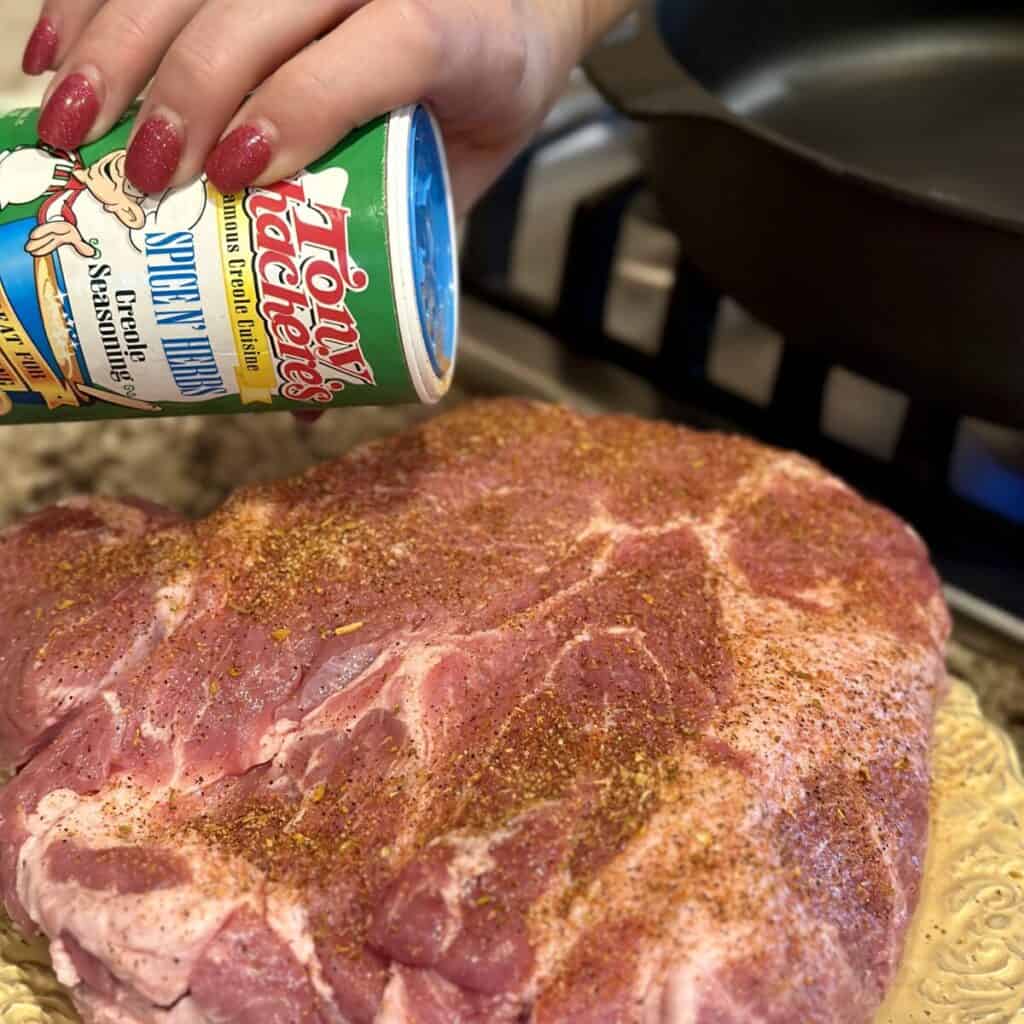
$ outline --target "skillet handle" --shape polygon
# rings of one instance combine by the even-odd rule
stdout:
[[[630,15],[592,50],[584,63],[588,77],[609,102],[627,116],[643,119],[677,116],[700,116],[726,120],[733,120],[729,111],[691,77],[668,50],[658,26],[654,0],[645,0],[640,9]]]

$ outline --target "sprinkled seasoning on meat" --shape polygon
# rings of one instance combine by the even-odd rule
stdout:
[[[868,1024],[893,976],[920,880],[927,831],[928,747],[949,622],[926,551],[911,530],[802,458],[736,439],[623,417],[588,418],[537,403],[498,401],[472,404],[289,481],[240,491],[212,516],[191,524],[149,507],[92,500],[52,509],[0,534],[0,656],[7,680],[0,707],[0,755],[20,773],[0,794],[0,882],[9,911],[50,937],[56,966],[88,1020],[124,1024],[502,1024]]]

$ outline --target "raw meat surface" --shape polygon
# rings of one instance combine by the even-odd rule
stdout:
[[[88,1020],[108,1024],[501,1024],[867,1024],[897,965],[919,884],[926,839],[930,724],[942,684],[948,617],[923,545],[908,528],[802,458],[732,438],[621,417],[592,418],[525,401],[475,403],[290,481],[241,491],[210,517],[192,524],[148,507],[91,500],[55,508],[0,534],[0,755],[20,773],[0,794],[0,881],[9,912],[49,936],[55,964]]]

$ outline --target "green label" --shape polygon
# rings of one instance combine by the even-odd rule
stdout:
[[[143,196],[127,182],[123,168],[130,123],[127,117],[102,139],[74,153],[42,147],[36,135],[37,110],[23,110],[0,118],[0,423],[135,416],[323,408],[331,404],[388,404],[418,401],[405,361],[396,315],[388,243],[386,164],[389,118],[367,125],[302,174],[275,185],[224,197],[202,178],[159,195]]]

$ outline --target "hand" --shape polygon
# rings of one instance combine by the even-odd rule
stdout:
[[[56,221],[39,225],[30,233],[25,248],[26,252],[37,258],[48,256],[61,247],[70,245],[82,256],[88,258],[96,256],[96,249],[85,241],[76,226],[65,221]]]
[[[46,0],[42,17],[26,49],[24,68],[34,73],[56,64],[58,72],[48,91],[39,127],[40,138],[54,147],[71,149],[106,132],[156,72],[137,121],[127,163],[128,178],[146,193],[186,182],[205,168],[211,181],[224,191],[273,182],[294,173],[332,147],[353,128],[389,110],[413,102],[427,102],[442,123],[448,149],[457,207],[464,211],[498,175],[539,124],[585,48],[631,6],[630,0],[246,0]]]

